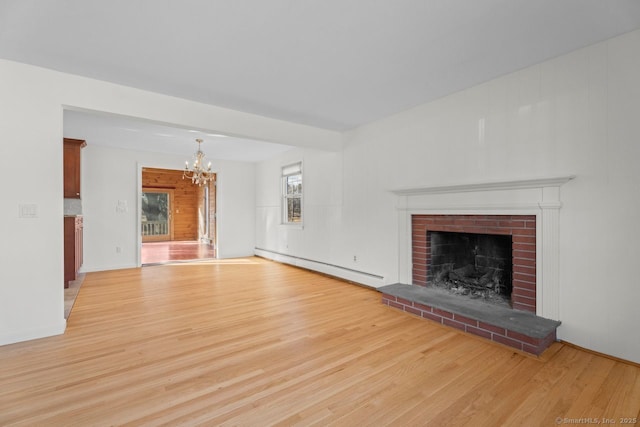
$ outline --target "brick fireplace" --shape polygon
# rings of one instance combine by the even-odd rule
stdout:
[[[510,275],[511,281],[511,306],[515,309],[536,313],[536,220],[535,215],[470,215],[436,214],[434,215],[412,215],[411,220],[412,252],[412,284],[420,286],[427,286],[430,272],[432,250],[431,241],[428,237],[428,232],[451,232],[484,235],[499,235],[510,236],[512,241],[512,271]]]
[[[391,191],[397,196],[399,251],[399,266],[398,283],[381,287],[382,302],[389,306],[529,353],[540,354],[556,339],[556,328],[560,325],[559,306],[559,257],[560,187],[575,177],[574,175],[507,181],[479,182],[455,185],[404,188]],[[430,285],[435,275],[431,257],[436,258],[435,266],[445,265],[440,253],[434,255],[433,248],[443,245],[442,236],[432,237],[438,234],[460,233],[468,240],[477,264],[474,268],[476,273],[486,274],[487,269],[507,270],[512,287],[505,294],[509,296],[508,306],[487,304],[476,295],[482,290],[474,289],[476,299],[461,301],[458,287],[453,295],[440,292]],[[486,245],[485,237],[474,240],[476,236],[502,236],[498,240],[507,240],[511,255],[504,255],[504,246],[490,254],[480,253]],[[453,266],[457,262],[449,261],[452,270],[444,270],[450,281],[452,273],[459,277],[459,270],[469,270]],[[482,257],[494,259],[494,266],[483,264]],[[497,290],[500,284],[501,279],[491,279]],[[461,283],[468,284],[465,276]]]

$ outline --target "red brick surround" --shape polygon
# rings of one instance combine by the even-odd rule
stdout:
[[[517,332],[463,316],[458,314],[436,308],[423,304],[383,293],[382,298],[383,304],[399,309],[417,316],[435,321],[443,325],[453,327],[465,332],[488,339],[531,354],[539,355],[552,343],[556,340],[556,333],[555,329],[544,338],[535,338]]]
[[[412,243],[413,285],[427,286],[427,268],[431,254],[430,244],[427,238],[427,231],[455,232],[508,235],[512,235],[513,263],[513,273],[512,308],[536,313],[536,215],[412,215]]]

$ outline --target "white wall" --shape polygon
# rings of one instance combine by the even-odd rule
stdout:
[[[257,166],[256,179],[256,246],[258,255],[331,274],[374,287],[384,285],[382,271],[376,263],[378,253],[371,247],[362,246],[356,241],[366,222],[360,217],[359,209],[363,204],[362,197],[368,197],[367,182],[361,187],[344,183],[344,176],[352,172],[343,170],[343,153],[309,149],[298,149],[289,151],[275,159],[261,163]],[[282,224],[281,197],[281,167],[299,161],[303,162],[303,227]],[[388,229],[371,230],[377,238],[384,239],[388,235]],[[387,204],[394,205],[394,199],[385,193],[381,197],[387,199]],[[366,214],[368,220],[376,216],[380,210]],[[366,179],[361,168],[355,179]]]
[[[140,188],[139,174],[141,167],[155,167],[173,169],[180,169],[185,158],[175,155],[128,150],[92,145],[91,140],[87,140],[87,146],[82,151],[82,198],[84,218],[84,263],[82,271],[96,271],[134,267],[138,266],[138,204]],[[219,258],[253,256],[255,215],[254,202],[254,163],[212,159],[212,167],[218,177],[217,200]],[[125,201],[129,209],[125,212],[116,211],[117,201]],[[122,248],[119,254],[116,247]]]
[[[4,60],[0,60],[0,173],[5,185],[0,213],[2,243],[0,249],[0,345],[64,332],[63,285],[63,221],[62,168],[63,108],[67,107],[119,114],[197,129],[202,129],[273,142],[305,147],[324,146],[336,148],[341,144],[340,135],[333,132],[225,109]],[[221,226],[226,225],[219,238],[228,242],[224,249],[223,257],[246,254],[248,234],[252,233],[254,194],[248,191],[235,197],[221,195],[220,203],[240,203],[248,209],[230,210],[220,219]],[[94,241],[108,234],[107,228],[122,222],[124,231],[130,222],[129,216],[105,216],[105,222],[93,222],[89,215],[101,207],[95,199],[86,207],[87,225],[91,243],[88,265],[129,265],[130,253],[118,259],[108,253],[104,261],[95,260],[105,253],[114,251],[114,241],[104,248]],[[242,167],[221,169],[221,178],[229,182],[251,176],[251,166],[245,171]],[[119,191],[129,185],[128,176],[123,176],[104,204],[105,209],[114,212],[113,198],[121,197]],[[38,217],[31,219],[18,219],[18,207],[21,203],[37,205]],[[232,233],[242,227],[247,227],[238,242],[226,233]],[[101,174],[88,188],[104,186],[98,180],[107,176]],[[112,231],[115,239],[126,241],[126,237]],[[133,202],[133,194],[127,193],[126,200]],[[35,173],[23,175],[24,167]],[[129,241],[124,249],[130,251],[131,245]]]
[[[342,177],[342,156],[340,152],[309,149],[294,149],[274,159],[258,164],[256,174],[256,251],[258,255],[354,280],[375,286],[381,279],[358,273],[358,266],[354,264],[352,271],[336,270],[335,265],[340,265],[341,259],[336,257],[344,246],[341,229],[343,210]],[[281,190],[281,167],[301,161],[303,170],[303,225],[282,225]],[[313,263],[314,259],[325,264]]]
[[[383,276],[384,284],[398,281],[398,228],[397,199],[387,190],[392,189],[555,176],[576,174],[576,178],[560,188],[563,206],[560,212],[560,316],[559,338],[590,349],[640,363],[640,341],[637,337],[637,327],[640,323],[640,287],[637,280],[636,265],[640,255],[640,228],[636,220],[640,206],[640,193],[637,189],[640,178],[640,125],[640,31],[636,31],[503,77],[356,129],[344,135],[342,162],[342,205],[328,218],[308,216],[292,247],[283,247],[283,242],[291,239],[291,232],[261,219],[264,210],[258,197],[256,241],[266,249],[314,259]],[[276,193],[279,188],[260,185],[278,174],[276,160],[257,166],[257,190]],[[333,180],[335,168],[316,169],[314,181]],[[305,151],[305,163],[313,163],[316,153]],[[316,234],[306,231],[316,227],[327,232]],[[310,182],[304,196],[314,197]],[[358,254],[358,263],[353,262],[353,254]],[[315,247],[330,248],[321,252]]]

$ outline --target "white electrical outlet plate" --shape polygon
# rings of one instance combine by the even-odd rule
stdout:
[[[19,218],[37,218],[38,216],[38,206],[35,204],[19,204],[19,212],[18,214]]]

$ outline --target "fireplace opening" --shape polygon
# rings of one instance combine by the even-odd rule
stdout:
[[[427,239],[430,249],[430,255],[427,267],[427,283],[434,287],[456,295],[460,295],[472,299],[479,299],[489,303],[511,307],[513,259],[512,250],[512,235],[466,233],[460,232],[427,231]]]
[[[483,238],[475,244],[470,244],[472,250],[477,246],[481,249],[478,253],[485,256],[477,259],[473,254],[463,265],[455,259],[448,261],[437,261],[436,265],[441,264],[454,264],[443,268],[446,270],[436,277],[448,280],[448,272],[469,265],[487,267],[481,262],[488,258],[503,258],[506,277],[507,288],[500,290],[500,298],[493,298],[491,293],[487,293],[487,299],[497,300],[513,309],[536,313],[536,292],[537,284],[536,215],[529,215],[433,214],[435,215],[412,215],[411,228],[412,238],[412,270],[411,274],[412,284],[420,286],[427,286],[440,290],[434,283],[435,277],[432,266],[431,233],[457,233],[470,234],[469,238],[474,239],[473,235],[488,235],[503,240],[505,247],[501,249],[493,249],[494,253],[500,253],[504,255],[490,257],[483,253],[485,244]],[[467,292],[463,286],[453,283],[454,290],[443,290],[443,292]],[[484,298],[484,293],[476,289],[473,299]],[[472,295],[470,287],[468,287],[468,295]],[[438,258],[438,248],[436,248],[436,258]]]

